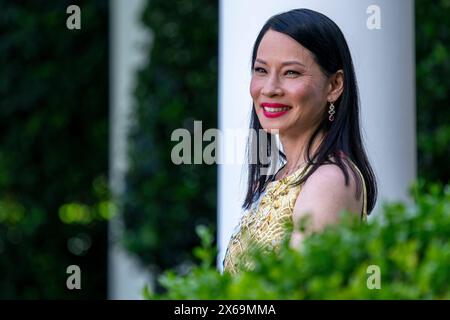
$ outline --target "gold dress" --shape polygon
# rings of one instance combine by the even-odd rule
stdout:
[[[293,211],[296,200],[300,192],[302,185],[292,186],[290,184],[308,173],[312,166],[304,170],[305,165],[291,174],[279,180],[269,182],[264,193],[260,197],[259,202],[257,201],[249,211],[242,216],[240,222],[232,236],[228,245],[223,262],[223,270],[232,274],[238,273],[242,265],[246,268],[251,268],[249,262],[245,260],[245,254],[254,244],[261,248],[270,250],[278,248],[284,238],[290,230],[286,227],[293,224]],[[367,217],[366,198],[366,188],[363,176],[355,164],[348,158],[347,158],[360,176],[363,186],[363,208],[362,217],[364,221]]]

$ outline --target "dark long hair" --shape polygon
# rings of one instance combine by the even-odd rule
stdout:
[[[344,75],[344,81],[343,92],[334,104],[336,113],[334,121],[330,122],[325,111],[322,120],[310,138],[306,147],[307,161],[306,170],[311,167],[308,173],[295,182],[295,186],[305,182],[321,164],[330,163],[338,165],[343,171],[345,178],[345,184],[348,185],[348,172],[342,162],[347,160],[339,155],[343,153],[354,162],[363,175],[367,193],[367,215],[373,210],[377,196],[377,190],[376,179],[365,152],[361,138],[359,120],[359,100],[357,83],[350,51],[344,36],[338,26],[330,19],[324,15],[315,11],[307,9],[295,9],[271,17],[265,24],[258,35],[253,48],[251,65],[253,70],[258,48],[262,38],[269,29],[288,35],[312,53],[315,61],[320,67],[323,73],[329,77],[342,68]],[[255,149],[259,152],[261,136],[257,134],[249,137],[247,146],[249,162],[247,194],[243,205],[243,209],[249,209],[252,205],[261,195],[274,175],[261,175],[261,169],[268,167],[267,163],[262,163],[258,156],[255,162],[251,151]],[[271,157],[273,152],[277,152],[285,159],[284,154],[278,149],[274,151],[269,132],[261,137],[266,139],[267,157]],[[250,124],[250,128],[258,132],[262,129],[253,104]],[[311,160],[310,150],[315,140],[320,132],[324,132],[324,138]],[[357,198],[362,190],[362,181],[356,177],[357,185]],[[359,176],[351,165],[350,167],[355,177]],[[329,156],[334,156],[335,161],[330,160]]]

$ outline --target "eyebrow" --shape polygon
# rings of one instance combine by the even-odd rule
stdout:
[[[301,63],[297,61],[286,61],[281,64],[283,66],[288,65],[297,64],[304,67],[306,66]],[[258,58],[254,61],[267,65],[267,64],[268,63],[263,60]]]

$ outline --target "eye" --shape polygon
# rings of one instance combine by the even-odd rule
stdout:
[[[260,67],[255,67],[254,70],[255,73],[264,73],[265,71],[266,70]]]
[[[289,70],[284,74],[289,75],[300,75],[300,73],[296,71],[292,70]]]

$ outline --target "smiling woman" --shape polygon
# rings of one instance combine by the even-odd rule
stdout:
[[[269,29],[261,41],[254,67],[250,90],[261,126],[266,130],[277,129],[282,136],[293,135],[298,136],[307,130],[312,130],[320,123],[326,104],[326,100],[333,102],[343,89],[343,79],[342,70],[338,70],[334,78],[328,79],[320,69],[319,65],[315,63],[312,53],[286,34]]]
[[[243,267],[251,267],[245,259],[246,253],[255,245],[264,249],[276,249],[284,237],[290,236],[292,246],[297,246],[305,235],[298,230],[298,221],[305,216],[310,216],[310,232],[322,231],[327,225],[339,222],[339,214],[345,210],[359,216],[364,220],[374,207],[377,195],[376,181],[361,140],[357,84],[350,52],[343,34],[335,23],[323,14],[307,9],[298,9],[272,16],[262,28],[253,46],[250,92],[253,102],[250,128],[267,131],[265,136],[258,135],[249,137],[249,151],[267,150],[273,174],[265,174],[268,162],[250,160],[247,193],[243,206],[247,211],[242,217],[236,232],[232,235],[224,260],[224,271],[236,273]],[[278,134],[283,150],[273,149],[270,137]],[[295,226],[291,234],[287,227],[291,223]],[[255,155],[249,153],[249,159],[255,159]],[[275,160],[281,155],[281,163]]]

